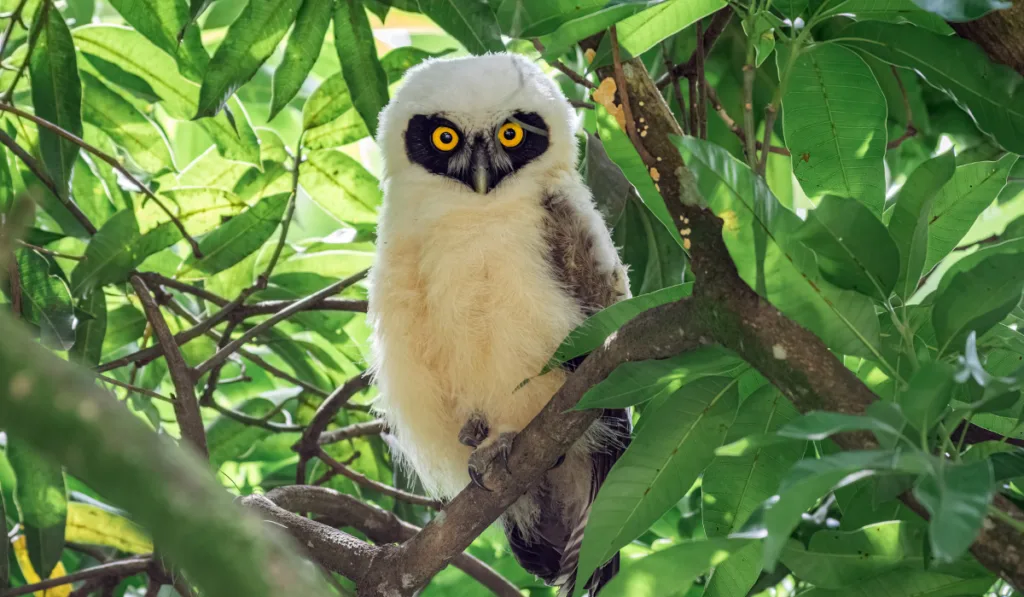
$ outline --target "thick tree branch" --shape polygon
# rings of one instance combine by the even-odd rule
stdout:
[[[273,489],[266,496],[283,509],[294,512],[309,512],[323,517],[333,526],[350,526],[360,531],[377,544],[396,543],[408,540],[422,529],[402,520],[392,512],[331,489],[305,486],[289,486]],[[485,563],[463,551],[450,562],[500,597],[520,597],[520,590]]]
[[[329,431],[322,433],[318,439],[319,445],[325,445],[339,442],[362,436],[377,435],[384,432],[386,428],[384,421],[379,419],[366,422],[358,423],[334,430]]]
[[[188,365],[176,343],[158,306],[142,278],[137,275],[132,275],[131,282],[141,302],[160,345],[163,349],[169,372],[177,394],[173,402],[174,410],[183,438],[194,446],[204,458],[208,458],[208,452],[204,427],[195,392],[192,369]]]
[[[1007,65],[1024,75],[1024,4],[1018,0],[1009,9],[992,12],[979,19],[964,23],[949,23],[959,36],[970,40],[979,45],[993,61]]]
[[[722,220],[706,208],[672,139],[681,132],[670,111],[640,62],[633,59],[623,65],[629,93],[635,111],[650,123],[649,133],[643,140],[645,150],[661,162],[660,191],[681,235],[690,247],[691,263],[695,277],[694,310],[714,341],[736,352],[783,392],[801,412],[821,410],[861,415],[878,397],[834,356],[819,338],[784,315],[750,288],[740,277],[722,237]],[[1004,521],[989,517],[971,550],[983,565],[1017,587],[1024,587],[1024,538]],[[875,437],[868,432],[843,433],[834,438],[841,447],[852,450],[876,447]],[[1001,498],[994,501],[1006,516],[1024,521],[1024,515],[1009,501]]]

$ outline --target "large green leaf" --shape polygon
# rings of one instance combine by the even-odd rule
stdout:
[[[702,597],[733,597],[739,595],[746,595],[757,581],[762,571],[762,547],[760,543],[751,543],[736,551],[725,561],[715,566],[706,582]]]
[[[932,85],[947,93],[970,115],[981,130],[991,135],[1005,148],[1016,153],[1024,153],[1024,87],[1021,83],[1021,75],[1008,67],[991,62],[980,47],[970,41],[954,36],[945,36],[913,26],[873,22],[859,22],[841,30],[842,43],[859,49],[892,64],[914,69]]]
[[[900,570],[863,580],[837,590],[815,588],[802,593],[800,597],[876,597],[880,595],[899,595],[915,597],[961,597],[967,595],[981,595],[986,593],[995,580],[989,576],[980,576],[968,578],[919,570]]]
[[[933,203],[928,226],[928,248],[925,266],[926,271],[951,252],[968,231],[982,211],[992,203],[1005,184],[1007,176],[1017,157],[1008,153],[996,162],[973,162],[957,167],[952,177],[943,187]]]
[[[110,310],[107,317],[108,323],[103,345],[103,353],[106,354],[136,341],[143,335],[147,322],[144,314],[137,308],[130,304],[124,304]]]
[[[272,120],[291,100],[301,88],[319,55],[334,11],[334,0],[303,0],[296,19],[294,28],[290,34],[284,56],[280,65],[274,70],[271,106],[268,121]]]
[[[911,23],[931,31],[945,35],[951,34],[952,30],[949,26],[941,17],[923,10],[915,4],[913,0],[846,0],[842,2],[830,3],[822,16],[841,14],[854,14],[858,20],[873,21],[883,21],[895,23]],[[802,2],[806,4],[807,0],[789,0],[793,2]]]
[[[79,311],[85,312],[79,315],[80,321],[75,331],[76,335],[75,344],[69,354],[69,359],[89,367],[95,367],[99,364],[103,351],[103,345],[106,332],[108,315],[105,293],[100,289],[95,289],[83,298],[79,304]]]
[[[599,10],[565,21],[555,30],[540,37],[540,41],[544,47],[544,58],[557,59],[571,50],[572,46],[580,40],[600,32],[619,22],[656,4],[644,0],[637,1],[611,2]]]
[[[528,37],[544,35],[554,30],[563,23],[595,12],[609,3],[605,0],[492,0],[488,2],[493,6],[503,33],[512,37]]]
[[[42,578],[47,578],[59,560],[64,547],[67,500],[65,482],[60,464],[41,454],[28,445],[17,439],[8,437],[7,456],[17,479],[15,499],[27,541],[28,551],[33,567]]]
[[[929,220],[934,200],[955,172],[955,160],[952,152],[947,152],[925,162],[914,170],[900,190],[888,225],[889,231],[899,250],[900,268],[895,293],[905,301],[915,292],[926,261],[929,235]]]
[[[702,483],[703,505],[702,518],[705,531],[708,537],[722,536],[738,530],[758,505],[773,495],[789,467],[801,457],[804,451],[803,443],[788,443],[760,448],[739,457],[717,456],[707,468]],[[770,433],[797,417],[798,413],[788,400],[773,386],[764,386],[744,401],[725,441],[732,443],[750,435]]]
[[[797,216],[781,206],[760,178],[754,177],[750,170],[720,147],[687,136],[681,143],[686,154],[686,162],[697,178],[700,191],[716,214],[725,220],[723,237],[743,279],[753,286],[756,280],[756,259],[754,253],[754,228],[758,227],[769,233],[764,265],[767,298],[779,309],[818,335],[837,352],[884,361],[879,351],[879,327],[871,300],[854,292],[835,288],[820,276],[813,253],[792,237],[802,222]]]
[[[369,130],[359,114],[354,108],[350,108],[339,117],[328,123],[308,130],[303,137],[303,145],[307,150],[330,149],[340,147],[360,140],[369,136]]]
[[[932,314],[932,323],[935,329],[940,355],[951,349],[958,351],[971,331],[980,335],[999,322],[1020,302],[1024,283],[1024,253],[993,254],[970,269],[955,273],[948,286],[935,299]]]
[[[60,267],[33,249],[19,248],[15,252],[21,288],[22,302],[22,314],[26,321],[39,326],[42,340],[48,346],[56,350],[69,350],[75,342],[74,314],[68,287],[60,274]]]
[[[107,221],[87,246],[84,258],[71,272],[71,293],[76,296],[84,296],[95,288],[127,280],[130,273],[150,255],[169,246],[181,238],[179,230],[169,223],[163,224],[142,235],[133,210],[122,210]]]
[[[685,386],[674,394],[666,396],[648,405],[629,447],[612,468],[593,503],[580,554],[579,578],[588,578],[599,565],[611,558],[614,553],[645,531],[686,493],[714,456],[714,449],[721,444],[735,415],[739,397],[737,380],[721,377],[705,377]],[[577,586],[577,596],[582,592],[582,583]]]
[[[887,110],[886,101],[870,69],[855,52],[835,44],[818,44],[804,50],[792,62],[791,49],[780,47],[777,57],[780,72],[789,67],[789,79],[782,99],[785,139],[794,159],[794,172],[806,194],[812,197],[828,193],[856,199],[880,217],[885,200],[884,159],[887,137],[886,126]]]
[[[690,295],[693,287],[692,283],[674,285],[658,291],[617,302],[592,315],[568,334],[542,371],[547,372],[551,368],[579,356],[587,354],[598,347],[614,332],[641,313],[655,307],[679,300]]]
[[[505,50],[498,23],[490,7],[484,2],[466,2],[462,0],[419,0],[419,7],[422,12],[458,41],[472,54],[484,54],[488,52],[501,52]]]
[[[42,7],[44,23],[30,63],[32,102],[38,116],[80,137],[83,133],[81,95],[81,84],[78,73],[74,42],[59,9]],[[73,169],[80,147],[40,125],[39,130],[39,145],[44,164],[62,196],[67,197]]]
[[[260,248],[274,233],[281,222],[282,216],[290,198],[291,193],[282,193],[263,198],[249,209],[236,216],[204,237],[200,242],[200,247],[203,257],[197,260],[191,255],[185,264],[185,270],[194,267],[208,274],[213,274],[232,266]]]
[[[799,541],[791,540],[783,550],[781,560],[798,578],[824,589],[843,589],[898,568],[922,568],[924,563],[924,544],[925,534],[923,525],[892,521],[872,525],[850,532],[823,530],[812,535],[809,546],[805,547]]]
[[[353,108],[352,98],[344,78],[341,73],[337,73],[324,80],[316,90],[312,93],[303,106],[303,129],[307,130],[322,126],[336,119],[347,111]]]
[[[127,23],[166,53],[176,58],[180,72],[193,81],[200,82],[209,62],[209,56],[203,46],[198,28],[188,28],[179,43],[178,34],[184,27],[189,18],[187,6],[180,0],[111,0],[110,4],[122,15]]]
[[[899,250],[883,224],[862,204],[854,200],[828,195],[823,198],[816,209],[810,211],[804,224],[797,233],[796,237],[816,253],[819,268],[826,280],[841,288],[854,290],[882,301],[887,300],[898,278],[900,265]]]
[[[731,352],[716,346],[709,346],[679,354],[671,358],[623,363],[614,369],[607,378],[587,391],[575,407],[580,410],[594,408],[624,408],[674,393],[681,387],[702,377],[711,376],[732,376],[747,368],[746,364]]]
[[[662,41],[681,31],[699,19],[718,11],[727,5],[723,0],[667,0],[616,23],[616,32],[623,58],[639,56]],[[591,64],[595,67],[610,63],[612,58],[610,36],[604,36]]]
[[[372,136],[376,134],[379,113],[388,102],[388,81],[377,55],[375,42],[366,12],[360,0],[337,0],[334,16],[335,45],[342,68],[342,73],[351,95],[353,104],[365,123]]]
[[[146,172],[155,173],[175,166],[166,139],[160,129],[129,102],[108,87],[99,79],[88,72],[81,72],[84,89],[82,114],[85,121],[99,128],[127,152],[130,157]]]
[[[958,464],[943,463],[936,474],[922,477],[914,489],[914,495],[930,513],[929,539],[932,556],[941,562],[952,562],[966,552],[980,531],[995,490],[995,485],[991,463],[985,460]]]
[[[342,222],[355,223],[376,221],[378,207],[381,201],[381,195],[376,178],[365,169],[359,162],[342,152],[330,150],[311,151],[300,171],[299,182],[312,199],[328,213]]]
[[[270,430],[257,426],[246,425],[227,416],[221,415],[214,420],[207,428],[206,432],[211,466],[216,470],[226,461],[236,459],[253,448],[255,443],[271,434]],[[265,415],[275,407],[273,402],[265,398],[254,398],[238,406],[235,410],[249,416],[258,417]]]
[[[728,561],[729,555],[754,543],[748,539],[719,538],[697,541],[685,542],[647,556],[624,567],[604,588],[601,595],[611,597],[659,597],[684,595],[698,575],[713,567]],[[577,595],[583,592],[577,588]]]
[[[146,83],[161,100],[169,115],[179,120],[189,120],[197,113],[200,89],[197,84],[178,73],[176,61],[134,30],[112,25],[88,25],[74,29],[73,35],[74,41],[81,52],[115,64],[122,70]],[[234,123],[224,114],[219,114],[214,118],[203,118],[197,122],[213,139],[221,155],[229,159],[259,165],[259,144],[244,108],[235,99],[228,103],[234,117]]]
[[[251,0],[229,28],[225,38],[213,56],[205,74],[199,96],[196,118],[215,116],[224,108],[228,98],[255,74],[264,61],[271,55],[294,21],[303,0]]]
[[[909,379],[909,387],[899,395],[898,402],[908,421],[918,429],[928,431],[944,412],[952,396],[953,388],[953,368],[949,364],[937,361],[925,364]]]

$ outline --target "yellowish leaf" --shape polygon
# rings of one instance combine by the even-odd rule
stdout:
[[[68,504],[68,511],[65,535],[67,541],[72,542],[113,547],[123,552],[135,554],[147,554],[153,551],[152,541],[139,526],[127,519],[95,506],[82,503],[73,502]]]
[[[27,541],[24,535],[20,535],[13,541],[13,547],[16,559],[27,584],[35,584],[41,580],[31,563],[27,548]],[[69,597],[72,591],[72,585],[69,583],[50,588],[44,591],[34,591],[34,597]],[[67,572],[62,562],[58,561],[51,574],[50,579],[66,576]]]

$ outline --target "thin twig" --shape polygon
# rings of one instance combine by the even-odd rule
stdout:
[[[223,406],[219,404],[213,399],[209,400],[201,405],[212,408],[223,415],[245,425],[250,426],[259,427],[274,432],[300,432],[304,430],[302,425],[276,423],[268,420],[264,417],[254,417]]]
[[[695,136],[699,136],[699,129],[697,113],[697,104],[696,100],[697,94],[697,80],[694,74],[687,75],[689,97],[688,124],[689,135]]]
[[[341,463],[334,459],[321,448],[316,454],[318,458],[341,475],[364,487],[368,488],[401,501],[438,510],[442,509],[442,504],[437,500],[399,490],[389,485],[373,480]]]
[[[85,258],[82,256],[65,254],[28,243],[19,239],[15,242],[23,247],[24,247],[49,256],[71,260],[80,261]]]
[[[39,6],[30,31],[26,55],[23,61],[16,72],[14,79],[9,87],[0,98],[0,102],[6,103],[12,100],[15,90],[32,58],[37,43],[41,33],[43,24],[49,16],[49,11],[51,7],[51,0],[44,0]]]
[[[318,445],[324,445],[339,442],[362,436],[377,435],[385,431],[386,426],[383,420],[379,419],[355,424],[322,433],[318,439]]]
[[[298,192],[300,167],[303,162],[302,155],[302,136],[300,135],[296,154],[293,159],[292,180],[292,187],[285,213],[282,220],[280,236],[267,266],[257,279],[257,284],[262,288],[266,288],[270,277],[279,260],[286,242],[291,222],[293,218],[297,200]]]
[[[14,153],[69,211],[90,235],[96,234],[97,229],[89,219],[66,193],[62,194],[56,184],[39,164],[9,135],[4,131],[0,129],[0,142]]]
[[[705,64],[706,52],[705,48],[702,22],[699,18],[695,24],[696,40],[696,48],[694,52],[695,64],[695,73],[694,77],[697,81],[697,97],[695,101],[697,105],[697,118],[698,126],[696,136],[702,139],[707,139],[707,122],[706,93],[707,83],[705,75]]]
[[[278,300],[266,301],[240,306],[231,314],[231,318],[241,320],[251,317],[276,313],[294,304],[297,300]],[[332,299],[328,298],[312,304],[306,305],[303,311],[336,311],[366,313],[369,301],[356,299]]]
[[[679,81],[679,77],[673,73],[673,65],[667,47],[663,43],[662,51],[664,64],[666,69],[666,72],[670,78],[681,118],[679,120],[685,135],[689,135],[689,124],[687,116],[687,109]]]
[[[741,142],[746,143],[746,137],[743,131],[731,117],[724,108],[714,88],[709,86],[707,90],[708,94],[708,98],[712,106],[729,129],[734,134],[739,138]],[[783,147],[771,146],[769,152],[789,156],[791,154],[789,150]],[[763,150],[763,145],[760,141],[756,141],[756,149]]]
[[[152,560],[149,556],[126,559],[99,565],[59,577],[49,579],[0,592],[0,597],[16,597],[80,581],[98,578],[125,577],[145,571]]]
[[[178,229],[191,248],[193,256],[198,260],[203,257],[197,241],[189,234],[182,223],[154,193],[115,158],[90,144],[76,135],[57,125],[5,102],[0,102],[0,111],[8,112],[29,120],[55,133],[91,153],[115,169],[123,175],[164,212]]]
[[[564,74],[577,84],[590,89],[596,89],[597,85],[585,78],[575,71],[556,59],[548,60],[548,62],[551,66]],[[538,39],[534,38],[532,42],[537,51],[543,54],[544,50],[544,46]]]
[[[111,377],[102,375],[98,375],[97,378],[106,383],[149,397],[163,401],[172,403],[175,401],[168,397],[153,391],[129,383],[123,382]]]
[[[640,140],[633,117],[626,85],[625,77],[623,72],[619,45],[615,26],[610,27],[610,38],[614,67],[614,72],[617,90],[624,113],[627,133],[645,164],[649,168],[654,166],[655,160],[646,150]]]
[[[899,75],[898,68],[892,64],[891,69],[892,73],[896,80],[901,93],[901,96],[905,111],[906,119],[906,129],[903,135],[887,143],[887,149],[894,149],[898,147],[906,140],[916,135],[918,131],[913,123],[913,112],[906,89]]]
[[[363,279],[368,272],[364,270],[345,279],[332,284],[321,290],[298,301],[266,320],[248,330],[241,336],[219,350],[211,357],[196,367],[194,375],[198,377],[203,374],[235,352],[255,336],[297,313],[307,306],[337,293]]]
[[[11,297],[11,314],[16,319],[21,318],[22,308],[22,292],[20,271],[15,257],[12,250],[10,261],[7,264],[9,289]]]
[[[228,300],[204,289],[180,281],[154,272],[146,272],[140,274],[147,283],[168,287],[184,293],[191,294],[201,299],[217,305],[219,307],[224,307],[229,304]]]
[[[168,369],[177,394],[173,403],[175,413],[183,438],[194,446],[204,458],[208,458],[205,431],[194,388],[193,374],[171,333],[157,303],[142,278],[137,275],[132,275],[131,282],[141,302],[164,354]]]
[[[19,0],[19,2],[11,12],[2,17],[9,19],[8,24],[4,31],[0,40],[0,57],[6,53],[8,43],[12,37],[15,24],[21,24],[23,28],[25,25],[22,19],[22,14],[27,4],[28,0]]]
[[[595,109],[595,104],[591,102],[570,99],[569,101],[570,105],[576,108],[591,109]]]
[[[717,41],[731,20],[733,12],[731,7],[727,7],[715,13],[702,37],[703,55],[705,59],[711,52]],[[690,76],[696,72],[696,66],[697,56],[695,52],[687,61],[669,69],[664,75],[659,78],[656,84],[658,88],[664,88],[671,82],[672,76],[677,79]]]
[[[764,135],[764,139],[761,146],[760,158],[757,165],[756,173],[763,176],[766,171],[768,155],[771,151],[766,151],[762,148],[771,147],[771,140],[773,129],[777,114],[777,109],[774,105],[770,104],[765,107],[765,119],[764,124],[765,128]]]
[[[200,406],[203,406],[216,408],[216,404],[213,399],[213,395],[216,390],[219,380],[221,372],[228,360],[224,360],[211,369],[207,378],[204,392],[199,399]],[[231,320],[228,323],[217,346],[218,350],[224,347],[230,342],[232,333],[239,323],[237,320]]]

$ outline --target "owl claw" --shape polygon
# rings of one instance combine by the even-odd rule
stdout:
[[[499,460],[505,471],[511,474],[510,466],[508,461],[516,434],[512,432],[506,432],[493,437],[489,437],[477,446],[469,458],[469,474],[473,483],[484,489],[491,491],[482,481]]]
[[[467,421],[459,433],[459,439],[460,443],[469,447],[476,448],[486,440],[490,432],[489,425],[482,415],[478,414],[474,414]]]

